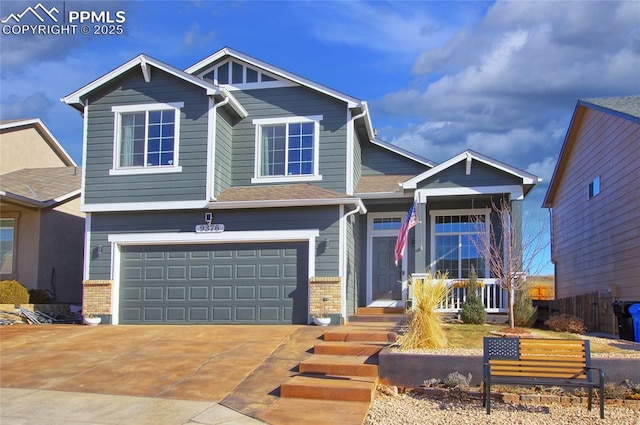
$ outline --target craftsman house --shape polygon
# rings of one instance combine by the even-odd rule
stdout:
[[[82,299],[82,283],[84,232],[84,214],[80,210],[81,170],[40,119],[0,121],[0,280],[17,280],[27,288],[47,291],[54,302],[65,303],[80,303]]]
[[[471,213],[484,212],[488,221],[490,200],[506,197],[519,215],[523,198],[539,182],[535,176],[475,152],[464,152],[440,165],[375,138],[367,103],[226,47],[183,71],[143,54],[61,99],[83,113],[85,127],[82,208],[87,214],[84,293],[84,310],[102,315],[106,322],[137,324],[172,323],[309,323],[312,314],[326,313],[338,323],[362,305],[403,305],[407,296],[407,276],[430,268],[448,270],[453,279],[466,277],[472,264],[486,279],[485,259],[479,258],[470,241],[482,226],[468,226]],[[394,265],[394,250],[400,224],[415,200],[418,223],[409,234],[404,257]],[[487,290],[496,289],[488,279]]]
[[[640,96],[630,97],[588,99],[578,101],[544,202],[544,207],[550,208],[552,213],[552,261],[555,267],[556,298],[566,298],[589,294],[599,294],[598,312],[612,320],[610,300],[640,301],[640,166]],[[593,329],[605,321],[593,320]]]

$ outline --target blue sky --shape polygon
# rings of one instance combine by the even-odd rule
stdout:
[[[81,163],[82,119],[78,113],[58,100],[142,52],[180,68],[186,68],[226,45],[299,75],[369,102],[373,124],[381,138],[439,163],[469,148],[541,176],[544,180],[526,201],[526,212],[543,223],[547,214],[539,208],[578,98],[636,95],[640,94],[639,72],[640,68],[640,2],[586,1],[509,1],[505,2],[457,1],[386,2],[300,1],[259,2],[249,1],[41,1],[45,7],[56,6],[59,10],[124,11],[123,35],[0,35],[0,119],[40,117],[77,162]],[[1,18],[36,5],[38,1],[1,1]]]

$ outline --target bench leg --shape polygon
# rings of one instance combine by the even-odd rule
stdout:
[[[486,407],[486,413],[490,415],[491,403],[491,396],[490,389],[491,385],[490,380],[485,384],[484,393],[484,399]]]
[[[592,409],[593,388],[589,387],[588,392],[588,410],[591,411]]]

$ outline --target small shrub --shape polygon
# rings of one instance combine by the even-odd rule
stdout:
[[[516,327],[531,327],[535,322],[537,318],[537,307],[532,306],[532,301],[529,289],[525,286],[522,290],[516,292],[514,307],[514,323]]]
[[[0,303],[7,304],[25,304],[29,302],[29,294],[27,290],[23,285],[18,282],[14,280],[5,280],[0,282]]]
[[[446,298],[449,290],[445,282],[447,275],[438,273],[435,278],[428,272],[424,279],[413,279],[409,281],[414,286],[414,300],[415,304],[407,331],[398,338],[399,345],[404,349],[437,348],[444,348],[447,344],[446,334],[442,325],[441,316],[435,311]]]
[[[486,323],[487,316],[485,308],[478,294],[477,275],[473,266],[472,267],[469,280],[466,290],[466,300],[460,313],[460,318],[464,324],[482,324]]]
[[[557,332],[568,332],[580,334],[584,334],[587,330],[584,324],[583,320],[577,317],[564,314],[552,314],[544,323],[551,330]]]
[[[627,387],[623,386],[619,386],[612,382],[606,382],[604,385],[604,399],[625,399],[630,398],[633,394],[633,390]]]
[[[51,298],[49,294],[46,290],[38,289],[31,289],[27,292],[29,292],[29,302],[32,304],[47,304],[51,302]]]

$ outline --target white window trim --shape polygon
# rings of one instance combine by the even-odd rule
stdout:
[[[437,260],[436,256],[435,243],[436,236],[435,227],[435,220],[437,216],[469,215],[471,216],[484,215],[486,224],[490,224],[490,208],[480,208],[478,209],[442,210],[434,210],[430,211],[430,251],[431,255],[429,267],[432,273],[436,272],[435,267]],[[486,276],[478,276],[478,278],[490,278],[489,260],[485,257],[485,273],[489,274]],[[487,225],[485,230],[486,234],[487,239],[491,230],[491,226]],[[450,234],[460,234],[462,233],[469,234],[469,232],[456,232]]]
[[[12,252],[12,264],[10,273],[1,273],[2,279],[15,279],[17,275],[18,239],[20,212],[3,212],[0,218],[5,219],[9,219],[13,220],[13,229]]]
[[[184,106],[184,102],[174,102],[170,103],[157,103],[149,104],[121,105],[113,106],[111,109],[114,114],[114,131],[113,158],[112,169],[109,170],[109,175],[128,175],[149,174],[172,173],[177,173],[182,171],[182,167],[178,164],[179,157],[180,135],[180,111]],[[174,109],[174,164],[170,166],[155,166],[149,167],[145,166],[137,167],[119,167],[120,137],[121,114],[126,113],[145,112],[163,110]],[[147,132],[148,123],[145,129]]]
[[[319,173],[319,151],[320,129],[320,123],[323,119],[323,115],[316,115],[312,116],[307,116],[285,117],[254,119],[251,123],[255,125],[255,145],[254,168],[254,176],[251,180],[251,183],[271,183],[290,182],[313,181],[321,181],[322,177]],[[269,125],[286,125],[294,123],[308,123],[310,122],[314,123],[314,144],[313,148],[314,154],[313,174],[302,175],[266,176],[260,176],[261,152],[261,127]],[[288,139],[287,141],[287,150],[288,148]]]

